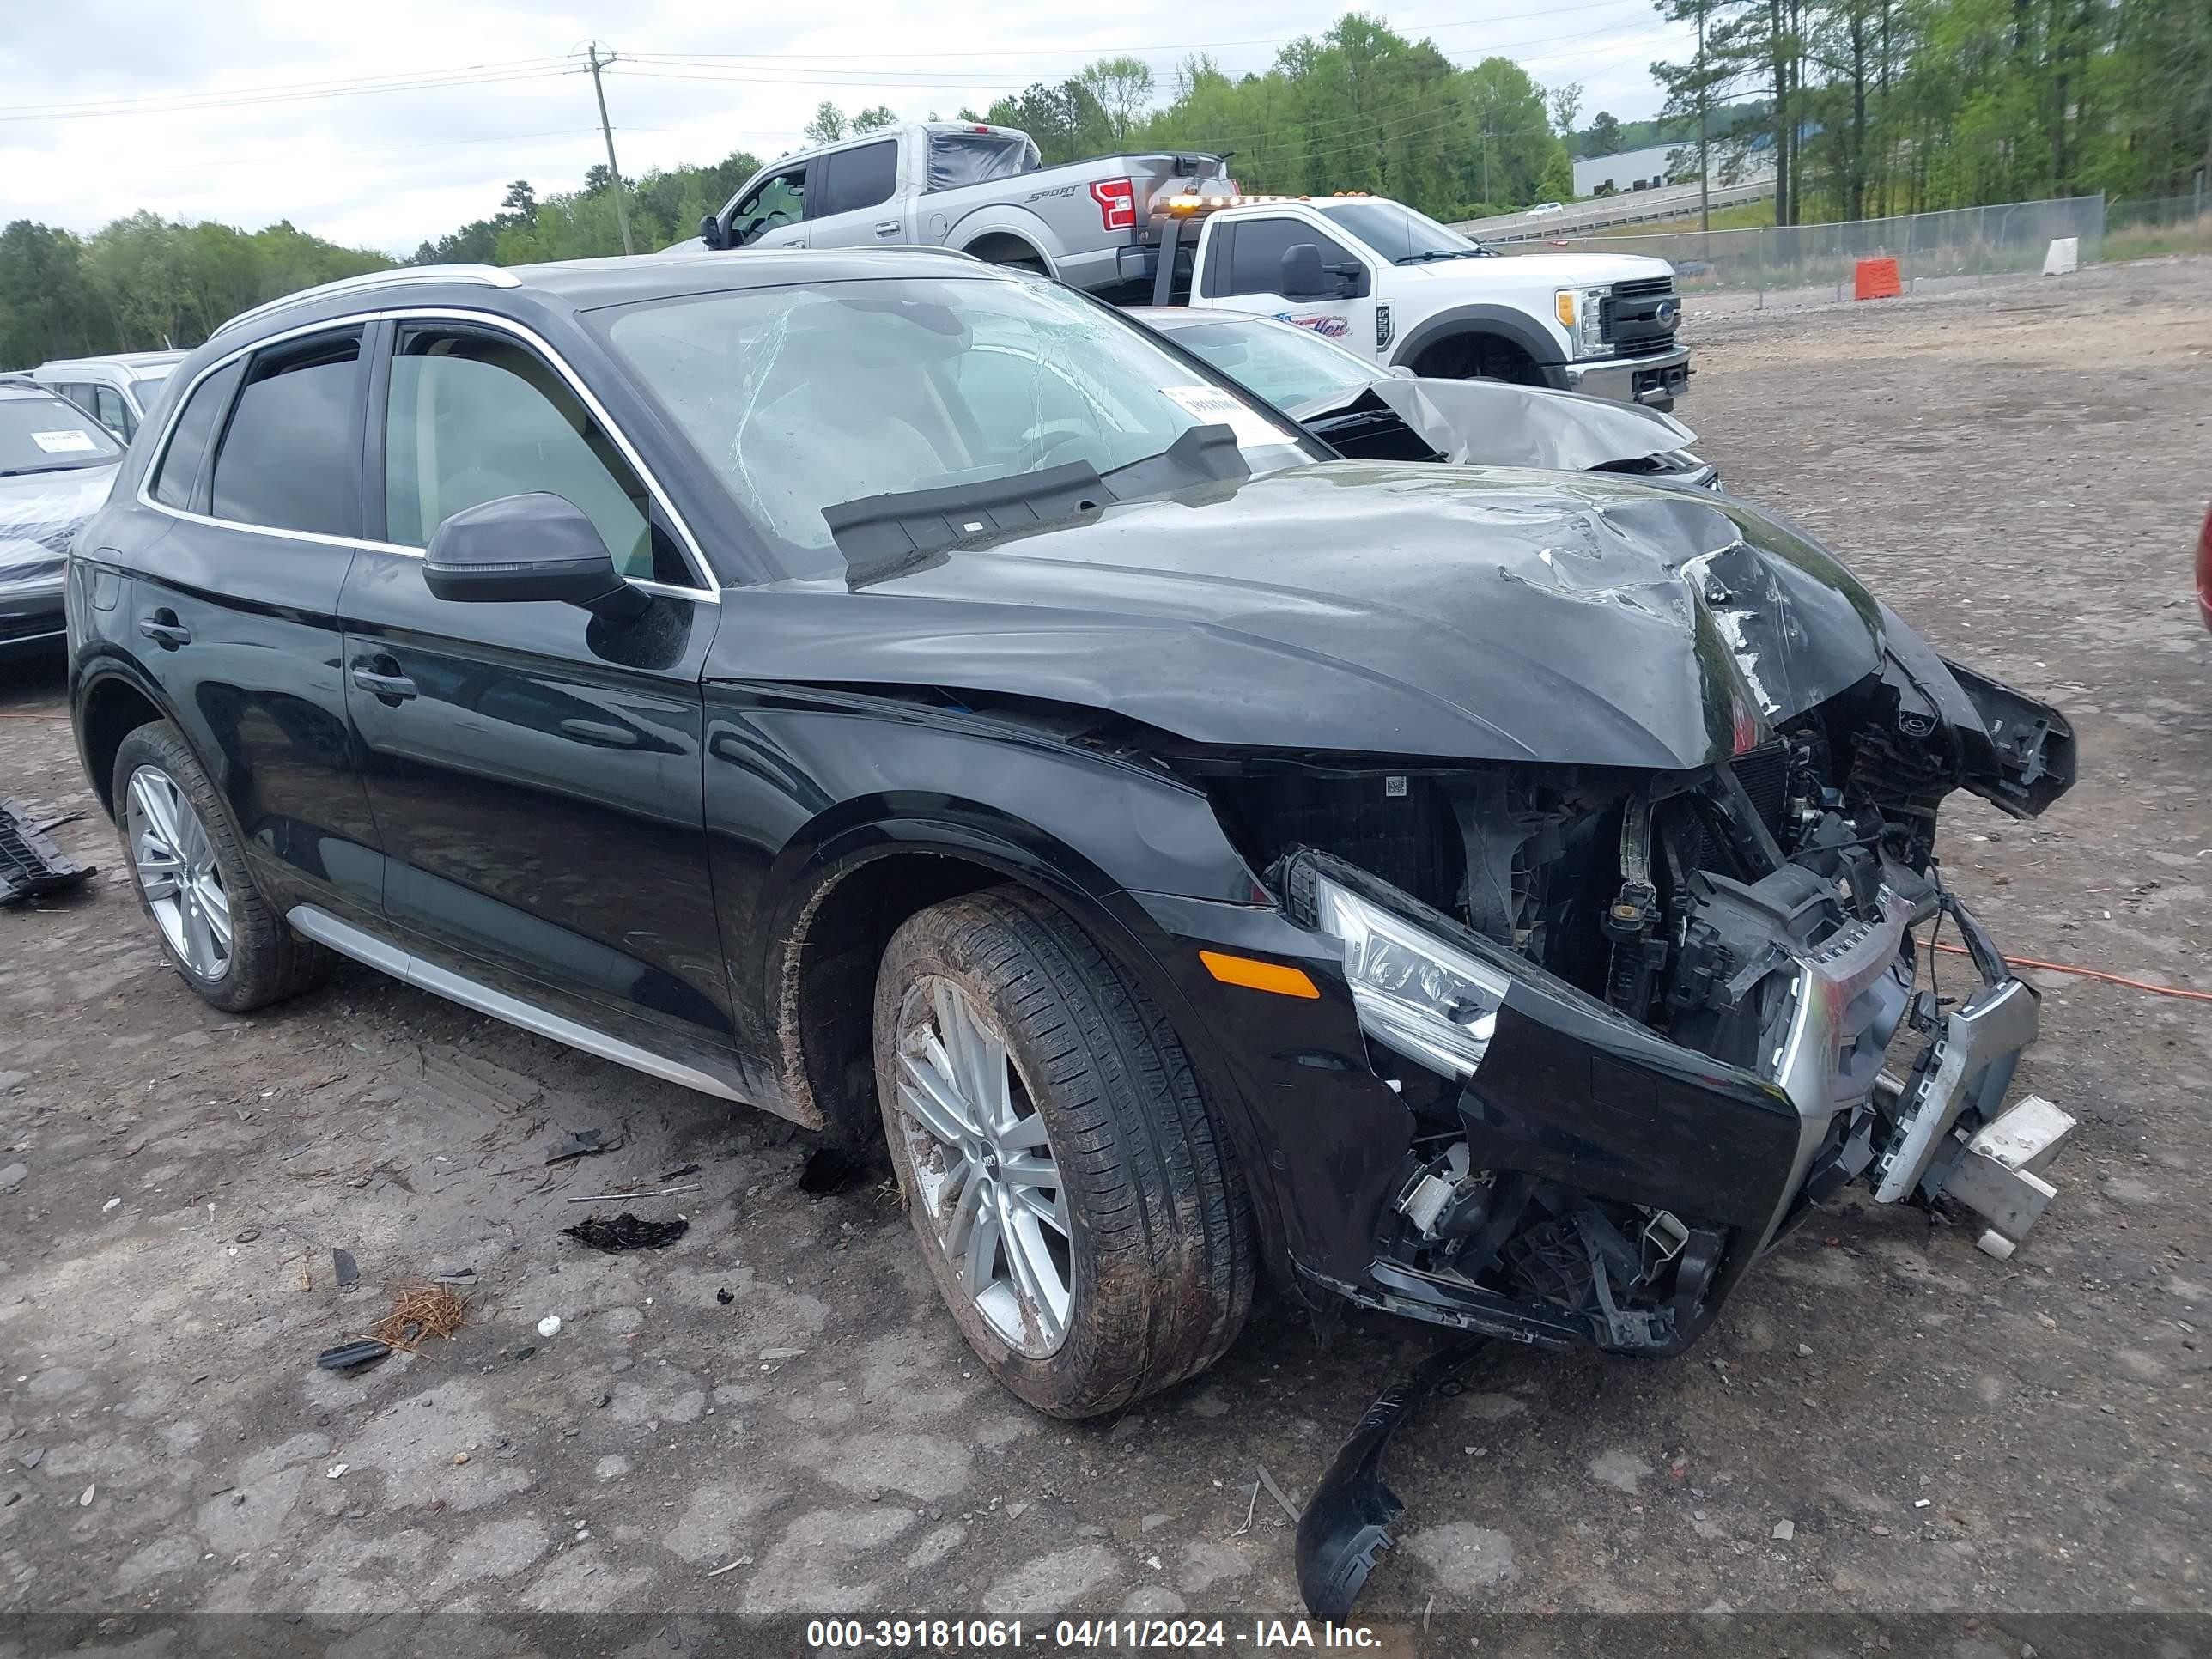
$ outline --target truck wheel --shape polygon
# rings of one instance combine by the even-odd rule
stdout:
[[[1005,1387],[1041,1412],[1073,1419],[1112,1411],[1205,1370],[1231,1346],[1247,1316],[1255,1279],[1251,1224],[1242,1176],[1209,1118],[1188,1062],[1163,1015],[1060,911],[1020,890],[1000,889],[951,900],[914,915],[894,933],[879,965],[874,1006],[874,1053],[878,1097],[893,1162],[928,1267],[970,1347]]]
[[[1463,335],[1440,341],[1424,350],[1414,366],[1418,375],[1443,379],[1491,379],[1517,385],[1540,386],[1547,385],[1544,374],[1525,350],[1510,341],[1491,335]]]
[[[326,981],[335,963],[328,951],[295,934],[261,896],[240,852],[239,836],[219,794],[174,725],[163,720],[139,726],[125,735],[115,756],[112,793],[138,896],[172,964],[204,1001],[227,1012],[243,1012],[293,995]]]

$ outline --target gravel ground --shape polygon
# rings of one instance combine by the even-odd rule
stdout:
[[[1261,1465],[1296,1498],[1384,1378],[1427,1348],[1420,1332],[1357,1325],[1323,1346],[1277,1301],[1213,1374],[1115,1419],[1071,1426],[1030,1414],[968,1362],[895,1205],[872,1181],[820,1199],[795,1189],[808,1144],[782,1127],[553,1046],[355,969],[324,993],[246,1021],[207,1010],[160,963],[70,750],[58,673],[34,669],[0,679],[0,793],[82,818],[58,832],[70,852],[107,866],[78,902],[0,913],[0,1610],[118,1620],[185,1608],[351,1617],[393,1611],[1152,1610],[1249,1616],[1297,1610],[1290,1527],[1253,1480]],[[2043,973],[2045,1036],[2022,1079],[2081,1117],[2045,1223],[2008,1264],[1977,1254],[1969,1226],[1851,1203],[1778,1250],[1689,1358],[1662,1364],[1498,1351],[1393,1451],[1404,1546],[1376,1572],[1363,1614],[1637,1610],[2203,1612],[2212,1514],[2206,1353],[2212,1271],[2197,1175],[2211,1155],[2212,1009]],[[1948,823],[1948,876],[2015,952],[2176,984],[2202,983],[2212,843],[2207,641],[2188,596],[2187,550],[2212,484],[2212,261],[2170,260],[1893,302],[1693,316],[1698,375],[1684,413],[1737,489],[1803,520],[1949,652],[2061,704],[2080,731],[2083,781],[2047,818],[2022,827],[1968,801]],[[314,1370],[314,1353],[372,1323],[397,1286],[429,1270],[468,1267],[479,1275],[461,1334],[349,1379]],[[565,1201],[696,1163],[702,1192],[631,1207],[689,1217],[690,1235],[661,1254],[593,1255],[558,1236],[591,1206]],[[593,1127],[621,1149],[549,1172],[549,1151]],[[333,1283],[333,1248],[359,1261],[356,1288]]]

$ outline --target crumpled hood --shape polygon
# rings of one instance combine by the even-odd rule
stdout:
[[[1351,410],[1364,398],[1379,400],[1449,462],[1582,471],[1683,449],[1695,441],[1695,433],[1671,416],[1643,406],[1546,388],[1526,387],[1496,380],[1390,377],[1344,395],[1316,400],[1288,410],[1303,423]]]
[[[59,574],[76,529],[105,501],[120,462],[46,472],[34,472],[0,477],[0,583],[18,586]]]
[[[1691,491],[1581,475],[1339,460],[1105,509],[1095,518],[969,544],[864,585],[790,584],[734,608],[744,622],[722,630],[708,673],[714,678],[921,685],[1025,696],[1113,711],[1195,742],[1249,748],[1690,769],[1761,739],[1768,721],[1823,702],[1880,667],[1883,623],[1876,602],[1823,549],[1753,507]]]

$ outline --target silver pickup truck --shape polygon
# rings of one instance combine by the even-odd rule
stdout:
[[[668,252],[722,248],[935,245],[972,253],[995,263],[1027,267],[1114,301],[1149,295],[1166,198],[1226,178],[1225,163],[1205,153],[1125,155],[1042,167],[1037,146],[1025,132],[978,123],[908,123],[780,160],[754,176],[720,211],[701,221],[700,236]]]

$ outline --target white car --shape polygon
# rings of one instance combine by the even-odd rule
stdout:
[[[155,403],[170,371],[189,354],[179,349],[49,361],[31,372],[33,380],[77,404],[128,443]]]
[[[1719,470],[1689,450],[1697,434],[1674,416],[1644,406],[1498,381],[1422,379],[1402,368],[1384,370],[1311,331],[1275,319],[1248,313],[1170,307],[1133,309],[1130,313],[1277,408],[1346,455],[1381,459],[1435,460],[1569,471],[1601,471],[1718,489]]]
[[[1535,204],[1525,210],[1525,216],[1534,216],[1558,214],[1564,210],[1562,204],[1555,201]]]

